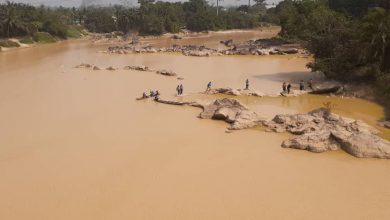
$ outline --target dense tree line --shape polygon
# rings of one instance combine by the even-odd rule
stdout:
[[[374,84],[383,94],[387,95],[387,101],[390,101],[390,23],[389,0],[285,0],[275,7],[273,12],[279,19],[280,24],[282,28],[281,36],[285,38],[302,41],[313,54],[315,59],[309,66],[315,71],[323,71],[328,77],[346,81],[358,81],[366,83]]]
[[[24,4],[8,2],[4,4],[0,4],[0,38],[6,38],[18,36],[34,36],[38,32],[47,32],[54,36],[61,38],[66,38],[74,33],[70,27],[75,24],[77,13],[77,9],[69,9],[61,8],[53,9],[42,6],[40,7],[35,7]]]
[[[156,2],[152,0],[139,0],[140,7],[134,8],[130,8],[118,5],[113,7],[90,7],[82,9],[85,20],[85,26],[90,30],[96,32],[109,32],[117,30],[126,33],[130,31],[137,31],[141,34],[154,34],[158,35],[166,32],[177,33],[181,28],[186,28],[193,31],[220,30],[238,28],[252,28],[259,25],[262,17],[266,12],[264,0],[256,0],[256,4],[249,10],[243,7],[225,8],[219,7],[217,16],[217,8],[208,4],[206,0],[192,0],[183,3],[181,2],[173,3],[160,1]]]
[[[212,6],[205,0],[190,0],[187,2],[180,2],[174,3],[150,0],[139,0],[139,7],[129,7],[121,5],[102,7],[95,6],[75,8],[61,8],[34,7],[24,4],[14,3],[8,2],[4,4],[0,4],[0,37],[6,37],[32,35],[37,32],[47,32],[58,37],[66,38],[69,26],[77,24],[86,28],[90,31],[103,33],[117,31],[121,31],[125,33],[132,32],[136,32],[147,35],[151,34],[156,35],[162,34],[168,32],[175,33],[184,28],[195,31],[220,30],[238,28],[252,28],[257,26],[264,21],[268,21],[265,17],[266,13],[265,0],[254,0],[255,4],[250,7],[246,5],[238,7],[225,8]]]

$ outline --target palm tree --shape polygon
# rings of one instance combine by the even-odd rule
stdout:
[[[1,24],[3,31],[8,38],[11,36],[11,32],[16,29],[26,31],[26,26],[21,17],[19,14],[18,7],[17,9],[18,4],[7,1],[5,8],[0,17],[1,19]]]

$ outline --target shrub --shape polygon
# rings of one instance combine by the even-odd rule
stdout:
[[[50,34],[46,32],[37,32],[35,35],[34,33],[33,40],[39,43],[53,43],[57,41],[56,38],[55,38]]]
[[[66,32],[66,36],[70,38],[78,38],[82,37],[83,33],[83,31],[81,30],[82,29],[74,26],[70,26],[67,30]]]
[[[32,37],[26,37],[22,39],[21,38],[20,43],[27,44],[33,44],[34,43],[34,39],[33,41]]]

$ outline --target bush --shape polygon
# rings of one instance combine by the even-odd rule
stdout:
[[[34,43],[34,39],[33,41],[32,37],[26,37],[22,39],[21,38],[20,43],[27,44],[33,44]]]
[[[66,36],[70,38],[78,38],[82,37],[83,33],[83,30],[82,32],[81,28],[73,26],[71,26],[67,29],[66,34]]]
[[[49,20],[44,23],[43,26],[42,30],[51,34],[51,35],[59,37],[65,39],[67,38],[67,26],[58,21],[54,20]]]
[[[46,32],[39,32],[35,34],[34,33],[33,40],[39,43],[53,43],[57,41],[57,39],[55,38],[50,34]]]
[[[10,48],[15,47],[20,47],[20,45],[16,42],[9,40],[0,40],[0,46],[2,47],[6,47]]]

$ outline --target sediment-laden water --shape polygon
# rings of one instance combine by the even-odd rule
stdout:
[[[252,129],[227,134],[225,122],[197,119],[198,109],[158,104],[150,100],[135,101],[145,91],[157,88],[164,97],[173,97],[177,84],[184,84],[184,99],[209,99],[216,98],[199,94],[210,80],[215,87],[243,88],[248,77],[251,88],[270,94],[279,93],[282,81],[297,82],[301,79],[316,79],[321,76],[309,73],[305,66],[307,59],[290,56],[226,56],[201,58],[170,54],[109,55],[97,52],[107,47],[91,44],[86,41],[69,41],[56,44],[3,52],[0,55],[0,219],[202,219],[388,219],[390,199],[390,160],[358,159],[341,151],[318,154],[279,147],[288,134],[274,134]],[[362,120],[373,125],[383,117],[383,109],[376,104],[357,99],[344,99],[333,97],[301,96],[290,98],[239,98],[251,108],[267,118],[279,113],[305,112],[321,106],[328,100],[336,104],[335,113]],[[157,69],[170,69],[180,75],[184,80],[158,75],[154,73],[125,70],[110,71],[73,68],[80,63],[89,63],[104,67],[111,66],[144,65]],[[263,36],[261,32],[255,35],[251,32],[250,38]],[[382,135],[389,137],[388,131]]]

